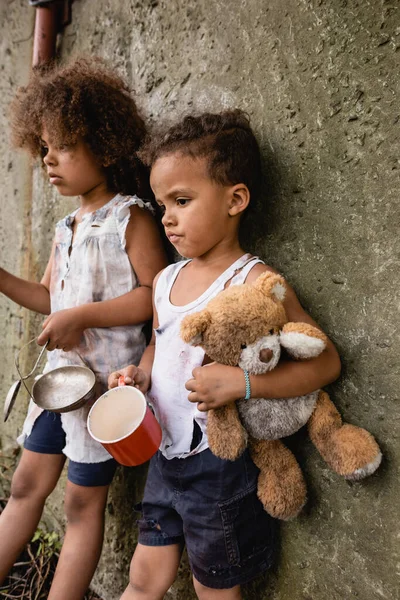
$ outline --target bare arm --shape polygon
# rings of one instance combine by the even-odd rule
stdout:
[[[50,279],[54,249],[54,243],[53,245],[51,255],[42,279],[40,283],[26,280],[15,276],[0,267],[0,292],[18,304],[33,311],[46,315],[50,314],[50,295],[49,291],[50,285]]]
[[[333,343],[328,338],[327,347],[318,357],[303,361],[281,361],[275,369],[263,375],[251,376],[252,397],[258,397],[283,398],[304,395],[325,386],[338,378],[341,368],[339,355]],[[320,329],[313,319],[308,315],[301,305],[293,289],[287,283],[287,291],[284,303],[288,321],[308,323]],[[248,284],[254,281],[267,267],[258,264],[250,273],[247,279]]]
[[[38,344],[44,344],[50,338],[48,349],[52,350],[57,346],[68,350],[77,345],[84,329],[96,327],[110,327],[137,324],[150,319],[152,315],[152,302],[151,297],[152,283],[155,276],[167,263],[160,236],[154,218],[146,211],[134,205],[131,209],[131,218],[126,229],[126,250],[133,268],[140,284],[138,288],[114,299],[86,304],[54,313],[47,318],[43,325],[43,331],[38,340]]]

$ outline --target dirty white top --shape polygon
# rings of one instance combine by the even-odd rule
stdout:
[[[234,263],[214,281],[212,285],[196,300],[184,306],[173,305],[170,300],[171,289],[179,273],[190,261],[186,260],[169,266],[163,271],[158,280],[155,291],[155,304],[158,314],[159,326],[155,331],[156,340],[155,355],[151,377],[152,383],[148,397],[162,428],[161,452],[167,459],[182,458],[198,453],[208,448],[206,431],[207,413],[198,411],[197,404],[188,401],[188,391],[185,387],[185,383],[192,378],[192,372],[194,368],[202,365],[204,357],[204,350],[185,343],[180,336],[180,327],[182,319],[187,315],[204,309],[208,302],[224,289],[225,284],[231,279],[230,285],[242,284],[254,265],[263,261],[246,253]],[[204,434],[199,445],[190,451],[195,420]]]
[[[150,210],[150,204],[144,202],[135,196],[129,197],[117,195],[101,208],[83,216],[82,222],[78,224],[73,241],[72,226],[77,210],[56,224],[55,241],[55,250],[52,267],[50,291],[52,312],[94,302],[112,299],[135,289],[139,284],[125,249],[125,231],[130,218],[130,208],[133,204]],[[108,374],[122,366],[139,362],[145,347],[145,337],[142,331],[143,324],[105,328],[86,329],[77,353],[73,351],[65,353],[61,349],[48,352],[45,372],[65,365],[82,364],[81,357],[97,376],[97,397],[106,391]],[[63,453],[75,462],[96,463],[110,459],[109,453],[96,441],[91,438],[86,427],[86,417],[94,400],[82,408],[61,415],[62,426],[66,434],[66,443]],[[21,436],[17,440],[22,444],[42,410],[31,401]]]

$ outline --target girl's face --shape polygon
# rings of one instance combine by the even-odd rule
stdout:
[[[159,157],[151,168],[150,183],[157,202],[164,212],[162,222],[169,240],[180,254],[188,259],[203,256],[216,247],[227,242],[231,239],[237,242],[237,221],[231,217],[237,213],[232,209],[233,199],[233,191],[236,186],[226,186],[215,183],[208,175],[206,158],[194,158],[177,153],[174,153]]]
[[[51,138],[45,128],[42,133],[43,155],[43,161],[46,167],[49,178],[51,184],[55,186],[62,196],[85,196],[97,190],[102,190],[107,187],[106,182],[106,178],[104,170],[98,162],[88,146],[84,141],[80,139],[72,146],[57,146],[52,143]]]

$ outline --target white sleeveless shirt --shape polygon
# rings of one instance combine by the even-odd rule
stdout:
[[[84,215],[73,238],[73,224],[77,210],[57,223],[55,235],[55,250],[52,265],[50,292],[52,312],[71,308],[85,304],[116,298],[138,287],[139,282],[130,262],[125,246],[125,232],[131,216],[130,207],[136,205],[143,209],[152,210],[150,204],[134,196],[123,196],[118,194],[97,211]],[[97,387],[97,396],[105,392],[109,373],[127,364],[139,362],[146,345],[143,324],[139,324],[102,328],[85,329],[77,353],[73,350],[68,353],[58,349],[48,353],[44,373],[65,365],[82,364],[81,357],[96,375]],[[94,400],[81,408],[61,415],[61,422],[66,435],[66,444],[62,452],[73,461],[85,463],[96,463],[110,460],[110,455],[100,443],[91,438],[86,426],[87,415]],[[43,411],[31,401],[22,432],[17,441],[22,444],[31,431],[35,420]]]
[[[196,403],[191,403],[188,399],[189,393],[184,384],[191,378],[193,369],[202,365],[205,353],[202,348],[188,345],[180,338],[180,327],[182,319],[187,315],[201,310],[222,290],[229,280],[231,285],[243,284],[249,272],[261,260],[246,253],[235,262],[215,280],[209,288],[194,301],[183,306],[173,305],[170,300],[171,289],[179,273],[190,261],[186,260],[168,266],[161,274],[156,285],[154,298],[158,317],[159,325],[155,332],[156,339],[155,354],[151,377],[152,381],[148,397],[162,429],[162,438],[160,450],[166,459],[183,458],[198,453],[209,447],[206,432],[207,412],[198,411]],[[199,426],[203,435],[199,445],[191,450],[195,421]]]

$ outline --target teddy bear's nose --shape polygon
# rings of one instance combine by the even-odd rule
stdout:
[[[273,356],[273,352],[271,349],[265,348],[261,350],[259,354],[259,358],[261,362],[267,363],[271,360]]]

